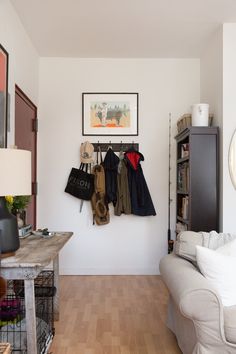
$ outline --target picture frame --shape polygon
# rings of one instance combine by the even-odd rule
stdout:
[[[106,92],[99,93],[87,92],[82,94],[82,136],[138,136],[138,108],[139,100],[138,93],[104,93]]]
[[[7,131],[8,111],[8,65],[9,57],[8,53],[2,45],[0,43],[0,148],[6,148],[7,146]]]

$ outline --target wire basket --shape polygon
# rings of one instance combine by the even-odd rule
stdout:
[[[8,281],[8,291],[7,295],[0,303],[0,341],[10,343],[12,348],[12,353],[16,354],[31,354],[27,352],[27,339],[25,311],[24,281],[20,280]],[[49,346],[54,335],[53,297],[54,297],[56,290],[54,286],[54,275],[53,271],[42,271],[34,281],[35,289],[36,328],[37,340],[37,350],[38,354],[45,354]]]
[[[191,126],[192,126],[192,118],[191,114],[184,114],[184,115],[180,117],[177,121],[177,129],[178,133],[179,133],[185,129]],[[213,114],[209,114],[208,125],[209,126],[211,126],[213,121]]]

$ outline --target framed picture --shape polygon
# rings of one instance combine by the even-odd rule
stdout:
[[[0,45],[0,148],[4,148],[7,147],[7,129],[8,109],[8,54],[1,44]]]
[[[138,93],[82,93],[82,135],[91,135],[100,136],[104,135],[121,136],[125,135],[130,136],[138,135]]]

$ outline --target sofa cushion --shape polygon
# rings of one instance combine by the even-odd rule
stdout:
[[[179,256],[193,262],[196,262],[196,246],[199,245],[203,246],[203,238],[201,233],[190,231],[186,231],[179,233],[176,240],[174,244],[174,253]]]
[[[236,306],[226,306],[228,307],[224,307],[224,324],[225,336],[228,342],[232,343],[236,344]]]
[[[229,256],[213,250],[209,249],[205,247],[197,246],[196,247],[197,264],[201,272],[212,284],[217,291],[221,298],[222,302],[224,306],[229,306],[236,305],[236,279],[235,275],[236,263],[236,257]],[[235,243],[235,241],[232,242]]]
[[[215,231],[207,232],[203,232],[183,231],[177,235],[177,238],[174,244],[174,252],[176,255],[188,260],[196,264],[196,247],[197,245],[209,248],[214,250],[222,246],[235,239],[236,239],[236,235],[228,233],[218,233]]]

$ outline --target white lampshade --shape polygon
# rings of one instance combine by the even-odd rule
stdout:
[[[17,149],[0,148],[0,196],[5,196],[10,195],[14,196],[25,195],[32,195],[31,176],[31,152],[29,151]]]

